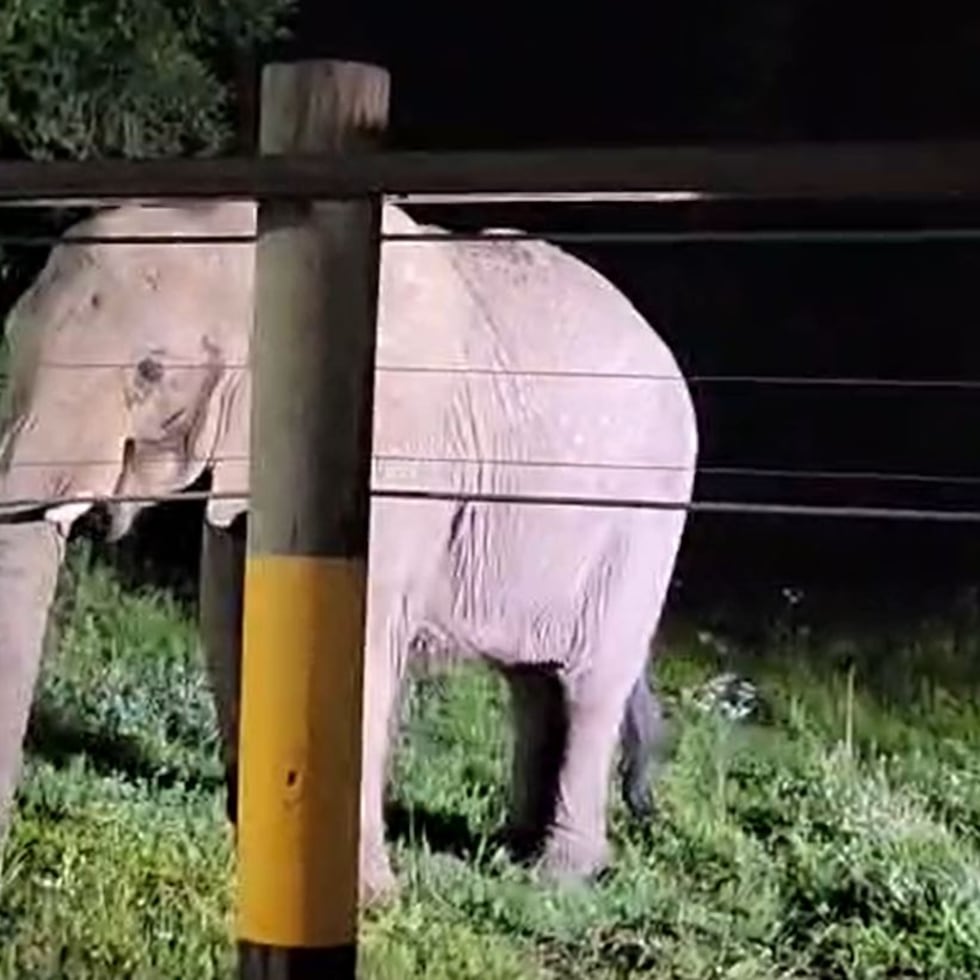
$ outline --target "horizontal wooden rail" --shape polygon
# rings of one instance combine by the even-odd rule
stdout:
[[[91,203],[126,199],[145,200],[164,199],[349,198],[378,193],[399,197],[407,202],[431,202],[440,197],[498,200],[500,196],[564,200],[574,195],[593,200],[621,200],[630,193],[651,199],[846,200],[911,200],[980,198],[980,141],[949,143],[832,143],[497,151],[394,151],[328,156],[112,161],[0,162],[0,202]]]

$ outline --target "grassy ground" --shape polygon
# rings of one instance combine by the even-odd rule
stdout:
[[[650,826],[633,826],[616,803],[614,834],[618,857],[615,871],[594,889],[548,892],[491,852],[484,842],[502,814],[508,737],[503,693],[493,676],[477,671],[417,684],[410,701],[411,718],[399,755],[392,832],[404,893],[397,905],[364,921],[362,975],[374,978],[608,978],[971,977],[980,975],[980,730],[963,662],[977,659],[970,642],[933,623],[918,637],[849,641],[784,629],[771,631],[763,650],[729,650],[721,637],[677,630],[659,665],[675,726],[672,759],[658,787],[659,816]],[[46,664],[23,788],[0,885],[0,978],[202,978],[231,976],[232,853],[223,815],[212,711],[187,611],[162,595],[125,592],[109,570],[76,548],[60,609],[59,646]],[[764,705],[752,721],[732,722],[698,709],[691,692],[720,669],[736,666],[760,689]]]

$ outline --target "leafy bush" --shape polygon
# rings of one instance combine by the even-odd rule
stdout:
[[[293,9],[296,0],[6,0],[0,7],[0,150],[5,154],[38,158],[147,157],[219,152],[231,136],[232,85],[237,56],[279,35],[285,16]]]

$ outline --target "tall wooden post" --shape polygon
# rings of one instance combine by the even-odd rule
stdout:
[[[362,688],[369,476],[380,233],[380,200],[259,202],[255,321],[251,345],[252,383],[249,532],[245,582],[238,835],[238,928],[240,976],[255,980],[354,977],[356,960]],[[313,153],[364,146],[378,139],[387,122],[389,78],[381,68],[349,62],[309,61],[266,66],[262,77],[260,143],[262,154]]]

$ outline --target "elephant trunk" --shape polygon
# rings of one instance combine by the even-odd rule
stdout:
[[[28,523],[0,525],[0,849],[6,834],[14,795],[20,774],[23,744],[46,634],[48,619],[65,551],[65,538],[57,525],[42,520]]]

